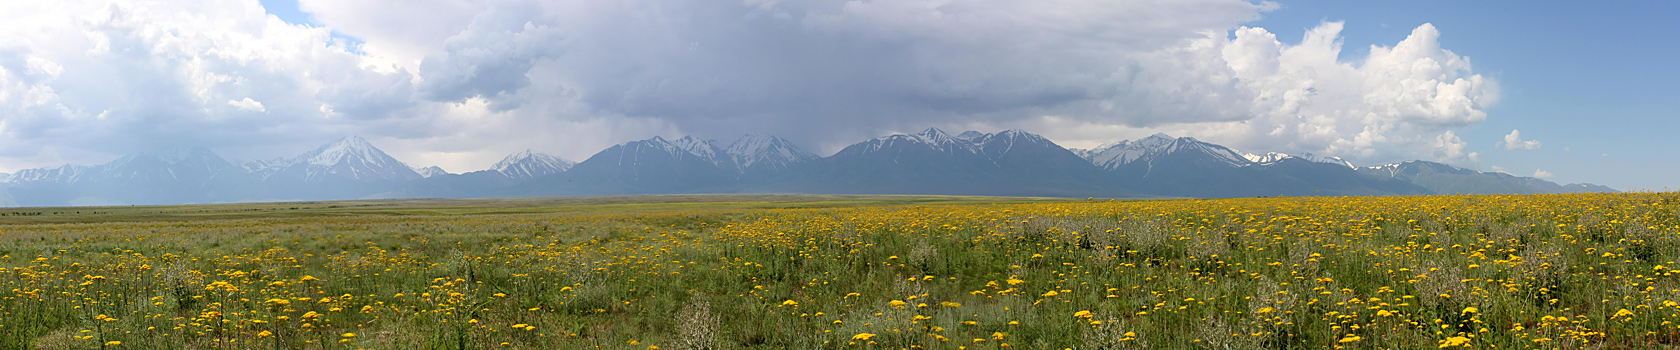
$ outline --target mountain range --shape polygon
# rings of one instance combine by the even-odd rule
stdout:
[[[985,133],[970,131],[954,135],[932,128],[917,133],[888,135],[858,142],[824,158],[804,151],[788,140],[768,135],[747,135],[730,142],[684,137],[675,140],[657,137],[614,145],[579,163],[529,150],[509,155],[489,169],[455,174],[434,166],[416,168],[392,157],[360,137],[346,137],[293,157],[235,164],[202,147],[132,154],[104,164],[31,169],[0,175],[0,206],[120,205],[387,198],[443,198],[702,193],[932,194],[1078,197],[1211,197],[1615,192],[1611,188],[1590,184],[1559,184],[1536,178],[1471,170],[1434,162],[1416,161],[1361,167],[1336,157],[1276,153],[1250,154],[1192,138],[1159,134],[1088,149],[1067,149],[1039,135],[1020,130]]]

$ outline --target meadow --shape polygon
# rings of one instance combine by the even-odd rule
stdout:
[[[704,195],[482,200],[406,200],[171,206],[0,209],[0,349],[1199,349],[1574,349],[1675,348],[1680,342],[1680,265],[1680,192],[1611,194],[1123,200],[900,196]]]

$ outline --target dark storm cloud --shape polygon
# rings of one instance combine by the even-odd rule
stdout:
[[[1100,2],[840,2],[826,1],[737,3],[717,2],[626,1],[557,3],[538,9],[523,3],[498,3],[474,20],[468,29],[450,39],[445,53],[427,57],[421,71],[427,97],[450,102],[478,96],[497,101],[555,98],[550,96],[516,93],[534,81],[559,85],[589,107],[606,113],[663,118],[694,132],[726,137],[754,124],[797,137],[820,137],[838,127],[861,134],[886,128],[978,118],[1016,118],[1024,114],[1070,109],[1084,115],[1102,114],[1098,101],[1126,88],[1131,55],[1160,49],[1255,18],[1265,6],[1236,1]],[[1216,120],[1231,116],[1176,113],[1172,118]],[[1124,123],[1145,123],[1158,115],[1119,116]]]

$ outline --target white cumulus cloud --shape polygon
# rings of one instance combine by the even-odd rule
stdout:
[[[1534,172],[1533,177],[1540,178],[1549,178],[1553,176],[1554,175],[1550,172],[1544,171],[1545,170],[1536,169],[1535,174]]]
[[[1299,152],[1338,156],[1362,163],[1388,162],[1422,157],[1451,162],[1475,161],[1475,154],[1451,130],[1485,121],[1485,109],[1499,100],[1498,83],[1474,72],[1469,59],[1439,46],[1440,32],[1431,24],[1418,25],[1406,38],[1391,46],[1372,45],[1363,59],[1343,60],[1342,22],[1326,22],[1307,31],[1297,44],[1286,44],[1265,28],[1242,27],[1187,40],[1180,46],[1131,57],[1137,68],[1117,71],[1115,81],[1126,81],[1093,112],[1068,108],[1052,110],[1060,117],[1083,121],[1070,128],[1045,131],[1052,138],[1090,145],[1113,140],[1086,130],[1099,129],[1136,130],[1125,136],[1136,137],[1159,131],[1202,138],[1247,150]],[[1033,123],[1002,123],[1006,126],[1033,129]]]
[[[1435,137],[1431,145],[1434,149],[1433,154],[1437,160],[1454,163],[1473,162],[1477,161],[1479,156],[1478,152],[1471,152],[1467,151],[1468,144],[1460,139],[1453,131],[1447,131]]]
[[[279,149],[302,148],[321,140],[298,137],[345,133],[362,126],[346,120],[391,118],[411,107],[412,89],[382,82],[406,83],[413,75],[401,71],[384,73],[361,68],[362,58],[327,28],[292,25],[271,16],[254,0],[111,1],[72,0],[47,2],[5,2],[0,5],[0,119],[8,126],[0,136],[0,157],[36,157],[50,146],[79,149],[66,154],[102,154],[105,159],[61,159],[73,163],[93,163],[136,150],[191,145]],[[349,115],[329,120],[318,111],[323,103]],[[248,112],[268,112],[260,117]],[[0,167],[16,168],[1,161]]]
[[[254,112],[265,112],[266,110],[261,102],[253,100],[248,97],[241,100],[229,100],[227,104],[243,111]]]
[[[1483,108],[1498,100],[1497,84],[1472,72],[1469,60],[1439,47],[1437,29],[1428,23],[1415,28],[1407,38],[1392,46],[1372,46],[1363,61],[1345,62],[1337,59],[1341,52],[1341,22],[1327,22],[1309,31],[1297,46],[1279,43],[1273,35],[1261,28],[1238,28],[1230,41],[1213,37],[1214,45],[1226,45],[1214,62],[1223,62],[1243,93],[1231,102],[1244,105],[1251,118],[1226,125],[1229,143],[1248,149],[1265,149],[1335,155],[1366,161],[1420,156],[1434,152],[1448,159],[1474,160],[1474,152],[1469,152],[1450,129],[1475,124],[1487,118]],[[1209,64],[1209,72],[1219,72],[1219,64]]]
[[[1536,140],[1524,140],[1521,138],[1519,130],[1513,128],[1513,131],[1505,136],[1504,137],[1503,146],[1508,150],[1537,150],[1541,148],[1541,143]]]

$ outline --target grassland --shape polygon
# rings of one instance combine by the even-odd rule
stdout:
[[[588,348],[629,349],[949,349],[1306,348],[1670,348],[1680,341],[1680,284],[1669,270],[1680,253],[1680,193],[1560,195],[1294,198],[1123,201],[921,196],[656,196],[480,200],[404,200],[135,207],[27,208],[0,211],[0,349],[565,349]]]

